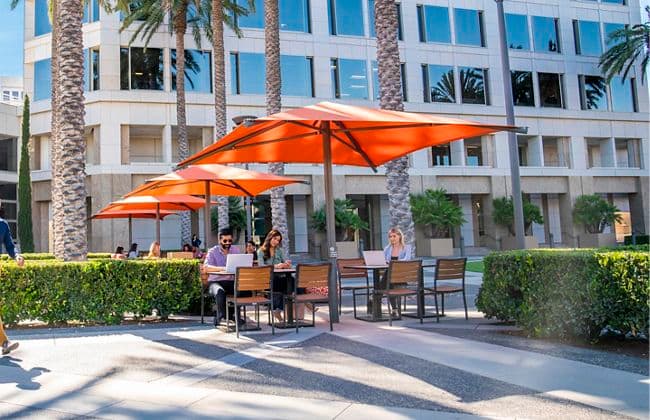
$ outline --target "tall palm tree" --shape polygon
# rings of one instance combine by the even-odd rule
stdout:
[[[378,75],[380,90],[380,108],[389,110],[404,111],[402,95],[400,63],[398,44],[398,21],[396,4],[394,0],[375,0],[375,28],[377,39],[377,53]],[[404,234],[405,243],[415,247],[414,224],[409,201],[410,191],[410,183],[408,171],[408,157],[404,156],[387,163],[386,168],[387,186],[389,201],[389,208],[391,225],[400,228]]]
[[[601,55],[599,65],[608,83],[616,76],[622,74],[622,80],[624,82],[637,60],[641,57],[642,79],[642,84],[646,76],[648,65],[650,61],[650,6],[646,6],[645,10],[648,16],[648,21],[614,31],[610,34],[607,41],[614,45]]]
[[[265,72],[266,94],[266,108],[267,116],[281,111],[281,76],[280,53],[279,12],[278,0],[264,0],[265,40]],[[283,237],[282,246],[286,256],[289,252],[289,242],[285,191],[284,187],[278,187],[271,190],[270,195],[272,222],[273,227],[281,232]],[[269,172],[278,175],[284,175],[284,162],[269,163]]]

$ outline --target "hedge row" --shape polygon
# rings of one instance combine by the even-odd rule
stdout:
[[[648,329],[650,286],[649,280],[650,258],[649,252],[635,251],[593,250],[552,250],[518,251],[492,253],[486,257],[483,283],[476,301],[477,308],[489,318],[493,317],[505,321],[514,321],[530,335],[565,339],[575,337],[594,340],[605,327],[632,335],[646,334]]]
[[[24,253],[20,254],[26,261],[33,260],[54,260],[55,256],[50,253]],[[88,253],[87,258],[90,259],[107,259],[111,257],[111,253]],[[0,261],[10,260],[11,258],[6,254],[0,254]]]
[[[190,260],[149,260],[141,261],[99,259],[82,262],[60,262],[55,260],[29,261],[22,268],[11,262],[0,263],[0,314],[5,323],[12,324],[22,320],[38,320],[48,323],[58,323],[70,321],[116,324],[121,321],[126,313],[141,316],[150,315],[155,308],[162,317],[187,309],[191,301],[200,296],[200,284],[198,263]]]

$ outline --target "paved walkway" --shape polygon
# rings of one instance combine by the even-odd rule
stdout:
[[[346,313],[332,334],[327,330],[326,315],[319,312],[318,327],[302,329],[299,334],[287,330],[273,336],[266,330],[239,338],[196,323],[142,327],[114,327],[27,331],[10,331],[10,335],[21,342],[20,350],[0,360],[0,417],[14,418],[270,418],[352,419],[361,417],[434,419],[499,418],[648,418],[649,377],[627,370],[614,369],[580,361],[471,339],[470,331],[488,332],[502,327],[488,324],[472,307],[470,322],[465,321],[458,302],[449,304],[448,317],[437,324],[427,319],[424,331],[416,320],[398,321],[392,328],[384,323],[366,323],[354,320]],[[468,331],[460,337],[443,333],[453,329]]]

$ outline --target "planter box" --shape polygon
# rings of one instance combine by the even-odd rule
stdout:
[[[501,237],[501,250],[511,250],[518,249],[516,242],[516,238],[513,236]],[[525,239],[525,249],[531,249],[538,248],[539,245],[537,240],[534,236],[530,235],[526,235],[524,239]]]
[[[602,233],[596,234],[584,233],[580,235],[580,248],[590,248],[609,247],[616,246],[616,233]]]
[[[441,257],[452,256],[454,255],[453,244],[453,238],[439,238],[435,239],[423,238],[417,238],[416,242],[417,254],[420,256],[428,256]]]

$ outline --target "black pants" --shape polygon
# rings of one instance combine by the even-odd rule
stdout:
[[[209,292],[214,298],[217,310],[216,311],[217,321],[225,318],[226,310],[226,296],[234,294],[234,280],[221,280],[217,281],[211,282],[209,288]],[[233,307],[228,307],[229,319],[234,319],[234,311]],[[242,292],[237,296],[243,296]],[[241,317],[241,311],[240,313],[240,319]]]

